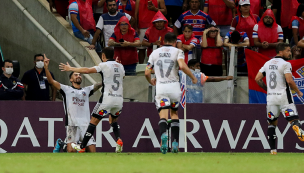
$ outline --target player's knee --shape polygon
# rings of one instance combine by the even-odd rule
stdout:
[[[270,125],[275,125],[276,127],[277,120],[278,118],[274,116],[275,115],[271,112],[268,112],[267,120]]]
[[[96,124],[97,123],[98,125],[99,121],[104,117],[97,114],[93,113],[92,115],[91,122],[89,123]]]
[[[292,122],[299,119],[299,116],[298,115],[294,115],[296,116],[285,117],[286,120],[290,122]]]

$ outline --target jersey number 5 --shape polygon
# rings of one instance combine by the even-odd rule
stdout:
[[[174,65],[174,61],[170,59],[165,59],[164,62],[165,63],[169,64],[169,66],[165,75],[167,77],[169,76],[171,72]],[[159,66],[160,70],[160,74],[163,79],[164,77],[163,62],[163,60],[158,60],[156,64],[157,65]]]
[[[117,91],[119,88],[120,84],[118,80],[116,79],[119,78],[120,78],[120,74],[114,74],[113,78],[113,82],[117,85],[116,86],[112,85],[112,89],[115,91]]]

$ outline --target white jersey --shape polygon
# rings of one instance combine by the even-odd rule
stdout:
[[[179,75],[178,76],[179,66],[177,60],[182,59],[184,59],[184,52],[181,50],[172,46],[168,46],[164,45],[164,46],[153,51],[149,57],[148,63],[154,68],[155,73],[157,81],[156,86],[156,95],[164,93],[173,93],[180,92]]]
[[[293,103],[294,103],[291,91],[289,86],[286,81],[285,76],[286,73],[292,73],[292,68],[290,63],[281,58],[273,58],[265,63],[263,67],[260,70],[261,74],[262,72],[265,77],[266,75],[267,95],[267,105],[287,105]]]
[[[122,105],[123,101],[123,79],[125,75],[125,73],[123,65],[113,60],[114,61],[109,61],[100,63],[98,66],[94,66],[95,69],[102,75],[103,83],[102,94],[99,103],[110,105]]]
[[[61,92],[63,98],[63,102],[66,118],[65,126],[88,126],[90,121],[89,95],[90,96],[94,93],[94,85],[89,86],[84,88],[77,89],[71,86],[60,84],[60,94]]]

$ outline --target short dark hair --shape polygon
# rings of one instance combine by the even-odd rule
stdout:
[[[239,40],[240,42],[241,37],[240,33],[238,31],[234,31],[231,33],[230,42],[233,44],[238,44]]]
[[[283,51],[287,48],[285,47],[289,47],[291,46],[287,43],[282,43],[284,42],[280,43],[276,46],[276,52],[278,55],[279,51]]]
[[[106,0],[107,5],[108,7],[109,2],[110,2],[114,1],[116,4],[116,1],[114,0]]]
[[[199,63],[199,61],[195,59],[192,59],[188,61],[188,67],[195,66],[195,64]]]
[[[37,54],[35,55],[34,56],[34,62],[36,59],[36,57],[42,56],[44,59],[44,55],[42,54]]]
[[[298,7],[297,11],[296,16],[301,17],[304,10],[304,4],[300,4]]]
[[[11,60],[6,59],[5,61],[4,59],[3,66],[1,67],[5,67],[5,64],[6,62],[14,64],[13,63]]]
[[[110,47],[107,47],[102,50],[102,54],[105,54],[106,58],[106,59],[110,60],[114,60],[114,49]]]
[[[164,42],[173,43],[177,41],[177,38],[175,34],[171,32],[169,32],[165,35]]]
[[[69,79],[71,79],[72,75],[76,72],[72,71],[69,76]]]
[[[191,25],[186,25],[183,27],[183,31],[184,30],[187,28],[192,31],[193,31],[193,26]]]

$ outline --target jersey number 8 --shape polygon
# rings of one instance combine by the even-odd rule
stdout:
[[[270,77],[269,85],[271,89],[275,89],[277,85],[276,77],[277,77],[276,73],[275,72],[271,72],[269,77]]]

